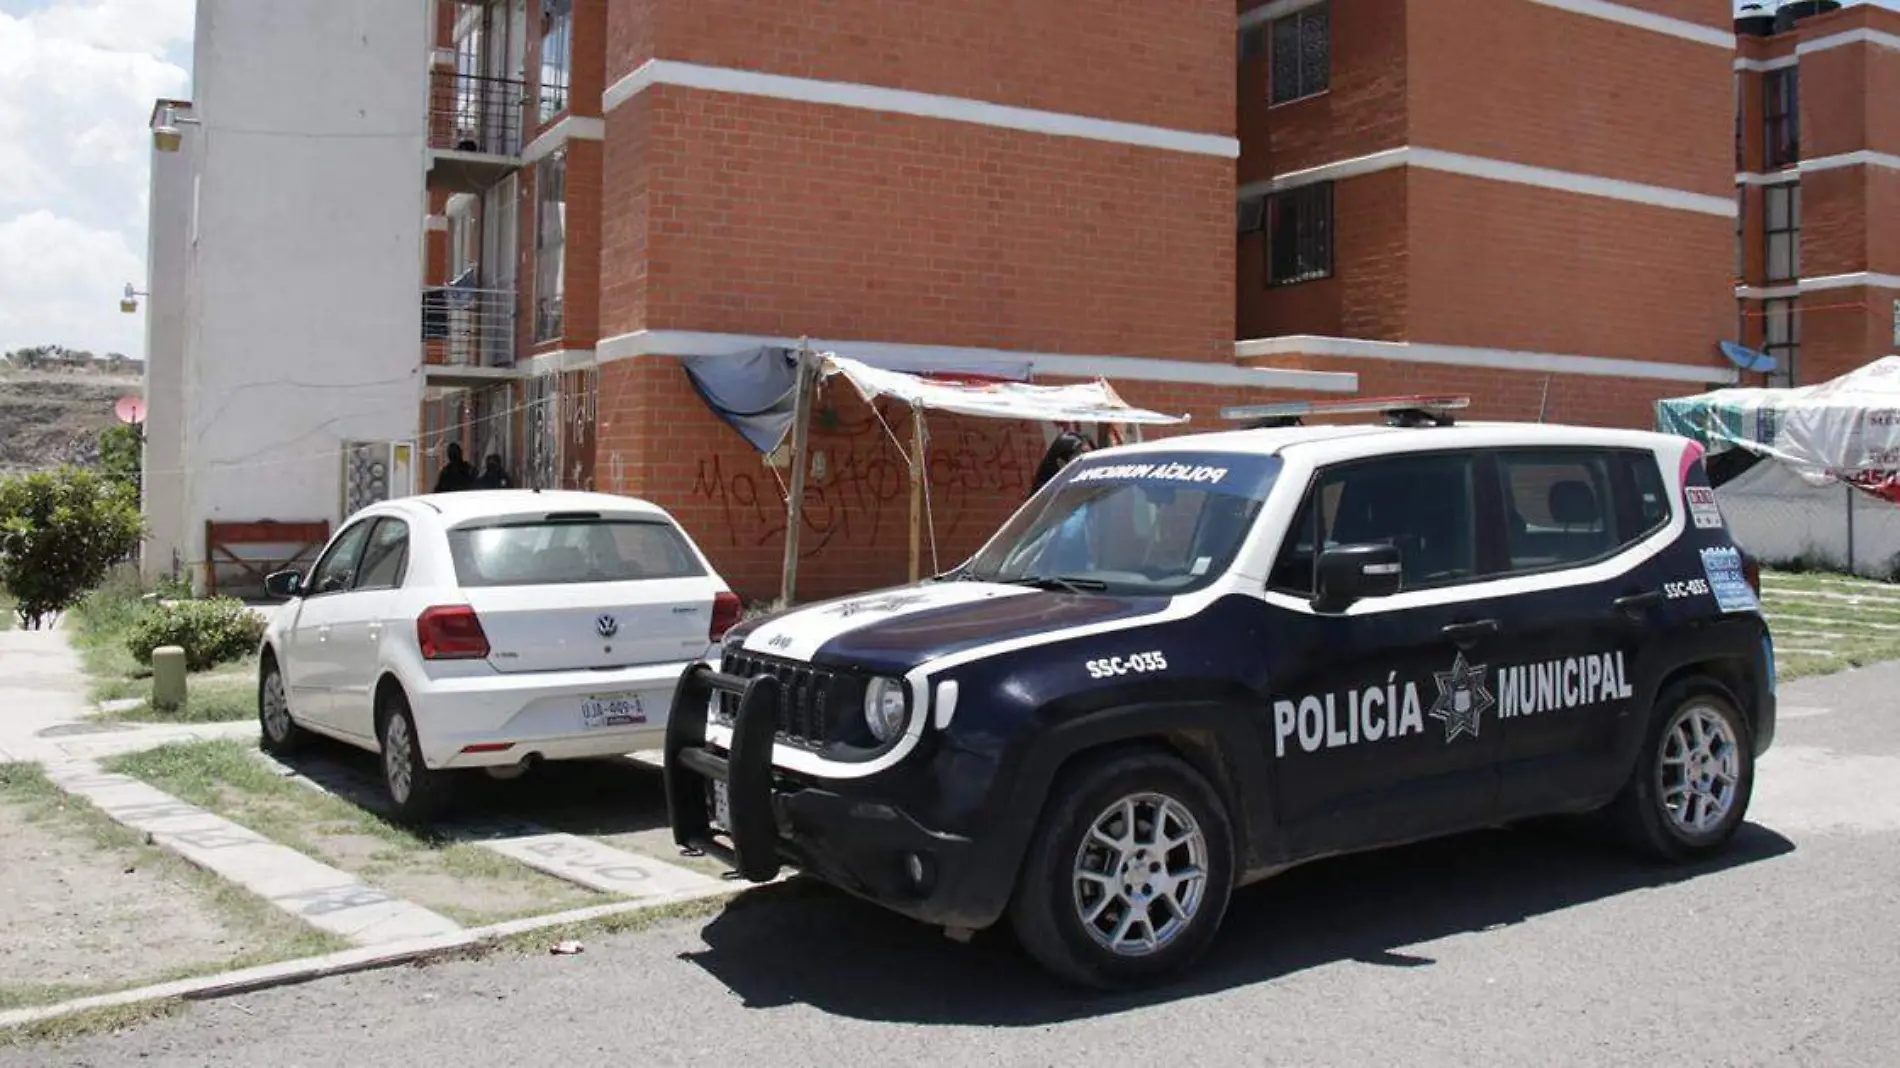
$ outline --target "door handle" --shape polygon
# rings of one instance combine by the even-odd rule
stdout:
[[[1483,619],[1474,621],[1449,624],[1443,627],[1441,632],[1444,636],[1461,645],[1465,645],[1495,634],[1499,631],[1499,622],[1494,619]]]
[[[1663,594],[1657,590],[1649,590],[1616,598],[1613,602],[1613,606],[1620,611],[1629,612],[1647,608],[1662,602]]]

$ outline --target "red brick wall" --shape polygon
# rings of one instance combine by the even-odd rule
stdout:
[[[1714,342],[1733,334],[1734,310],[1731,276],[1734,251],[1733,219],[1415,169],[1409,172],[1408,215],[1410,221],[1409,336],[1413,341],[1714,365]]]
[[[1801,158],[1816,159],[1866,148],[1869,105],[1867,95],[1868,45],[1852,44],[1802,56],[1798,66]],[[1802,37],[1813,37],[1815,32],[1803,24]]]
[[[1407,171],[1395,169],[1334,182],[1334,274],[1329,278],[1291,285],[1266,285],[1267,235],[1264,230],[1242,235],[1238,242],[1236,276],[1238,303],[1237,337],[1242,339],[1291,335],[1341,336],[1379,340],[1403,340],[1410,297],[1407,281],[1409,259]]]
[[[1892,290],[1858,287],[1807,293],[1800,296],[1801,344],[1796,365],[1801,385],[1815,384],[1840,375],[1897,350],[1892,343],[1892,302],[1897,294]]]
[[[1804,277],[1820,277],[1866,270],[1869,232],[1867,205],[1868,167],[1846,167],[1805,174],[1801,180],[1801,273]]]
[[[1715,368],[1708,387],[1695,382],[1527,372],[1366,359],[1287,357],[1270,361],[1276,366],[1358,373],[1361,396],[1424,393],[1470,394],[1472,406],[1460,415],[1469,420],[1539,420],[1578,425],[1647,428],[1654,426],[1654,400],[1695,394],[1714,386]]]
[[[1270,44],[1239,67],[1237,116],[1242,146],[1238,180],[1245,183],[1397,147],[1407,143],[1407,32],[1406,0],[1333,0],[1328,20],[1333,54],[1327,93],[1278,105],[1269,105]]]
[[[765,4],[742,0],[694,0],[690,3],[636,5],[656,12],[658,54],[667,59],[924,92],[1208,133],[1231,134],[1234,128],[1234,16],[1224,0],[1075,5],[993,0],[835,0]],[[629,41],[614,49],[617,57],[639,49]],[[621,57],[615,69],[631,69]]]
[[[900,116],[662,87],[648,91],[648,327],[869,339],[1045,351],[1231,360],[1233,300],[1232,160]],[[609,131],[616,158],[642,150],[617,113]],[[625,287],[630,261],[610,244],[608,287]],[[615,176],[614,203],[633,180]]]
[[[1868,167],[1858,169],[1864,174],[1866,211],[1865,215],[1867,256],[1866,269],[1879,273],[1900,274],[1900,171],[1892,168]]]
[[[602,337],[611,337],[646,329],[649,282],[649,242],[654,216],[650,190],[653,101],[649,92],[629,100],[607,117],[603,146],[601,238],[603,253],[598,280],[601,296],[599,332]]]
[[[599,337],[603,201],[603,144],[597,141],[571,140],[567,144],[567,157],[565,181],[566,220],[563,295],[564,301],[563,348],[592,348]]]
[[[1415,145],[1713,195],[1733,194],[1732,54],[1723,49],[1540,4],[1486,0],[1413,0],[1407,8],[1411,140]],[[1685,2],[1666,6],[1716,13],[1724,0]]]

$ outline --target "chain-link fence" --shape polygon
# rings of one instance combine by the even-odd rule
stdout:
[[[1784,566],[1845,572],[1887,580],[1900,579],[1900,507],[1839,483],[1811,486],[1783,464],[1763,461],[1717,490],[1718,501],[1734,537],[1745,550],[1769,567]]]

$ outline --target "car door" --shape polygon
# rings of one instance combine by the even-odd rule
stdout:
[[[1500,450],[1495,456],[1504,529],[1505,583],[1518,591],[1499,601],[1496,616],[1514,638],[1512,660],[1498,666],[1501,804],[1508,813],[1545,811],[1616,789],[1623,775],[1624,738],[1641,712],[1632,702],[1649,617],[1664,600],[1664,579],[1643,544],[1666,528],[1671,513],[1653,452],[1627,449],[1565,447]]]
[[[374,687],[381,671],[380,646],[392,607],[407,572],[410,544],[410,527],[403,519],[387,516],[378,519],[366,538],[354,582],[346,594],[336,599],[331,611],[330,650],[337,671],[331,693],[331,725],[339,731],[360,740],[374,739],[373,710]]]
[[[1383,457],[1322,468],[1315,474],[1269,578],[1268,602],[1280,611],[1269,629],[1269,754],[1275,765],[1275,816],[1290,852],[1307,855],[1399,841],[1487,823],[1497,798],[1494,666],[1499,641],[1491,602],[1468,594],[1495,566],[1495,549],[1481,537],[1489,503],[1481,456],[1466,450]],[[1401,552],[1402,586],[1398,595],[1359,602],[1334,615],[1314,610],[1316,549],[1372,543],[1397,546]]]
[[[342,670],[333,641],[336,620],[345,608],[343,601],[354,584],[364,547],[375,520],[365,518],[343,528],[318,560],[305,585],[292,630],[286,673],[292,707],[300,718],[316,726],[334,730],[333,696]]]

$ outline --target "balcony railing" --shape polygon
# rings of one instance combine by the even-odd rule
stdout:
[[[430,93],[430,145],[432,149],[517,157],[522,149],[523,118],[529,97],[525,81],[448,71],[439,71],[433,75]]]
[[[513,365],[515,353],[516,294],[514,290],[451,286],[426,287],[422,295],[422,319],[425,362],[455,366],[501,367]]]

